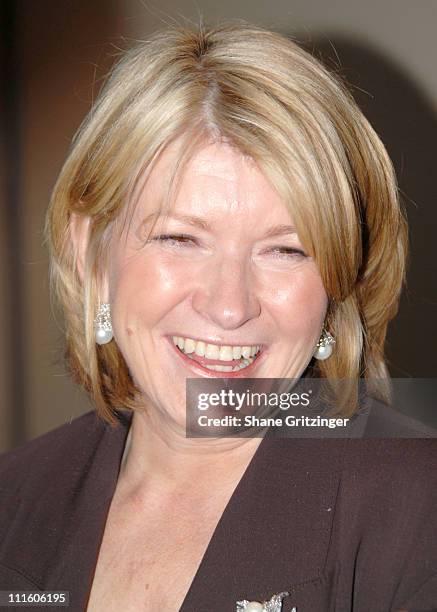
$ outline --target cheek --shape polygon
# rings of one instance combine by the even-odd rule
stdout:
[[[182,271],[176,266],[165,261],[137,256],[129,259],[122,265],[112,271],[110,284],[111,292],[110,296],[114,323],[117,327],[124,329],[129,336],[134,335],[134,330],[137,325],[150,326],[162,319],[183,297],[185,290]]]
[[[268,298],[269,307],[275,318],[277,324],[284,334],[306,336],[315,334],[319,332],[324,320],[328,303],[328,298],[318,271],[311,268],[306,268],[276,280],[276,286],[271,288],[270,296]]]

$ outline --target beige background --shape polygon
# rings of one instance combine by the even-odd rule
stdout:
[[[347,0],[199,1],[163,0],[158,3],[114,0],[40,0],[36,2],[17,0],[4,3],[2,26],[2,127],[5,134],[1,149],[2,206],[0,216],[0,390],[0,450],[11,448],[91,409],[87,399],[67,378],[62,368],[62,339],[50,303],[47,275],[47,258],[42,235],[44,215],[52,186],[61,167],[73,135],[99,89],[100,83],[118,48],[168,23],[203,19],[208,22],[237,17],[295,35],[353,82],[357,99],[386,144],[398,170],[412,228],[413,255],[410,268],[408,293],[403,301],[400,317],[390,330],[389,353],[392,372],[398,376],[435,377],[437,322],[437,277],[435,249],[436,199],[434,160],[436,136],[437,61],[437,0],[369,0],[362,2]]]

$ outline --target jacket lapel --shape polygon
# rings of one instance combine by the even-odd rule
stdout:
[[[124,423],[115,429],[105,424],[105,432],[96,451],[95,457],[87,469],[87,479],[80,487],[75,510],[71,515],[68,527],[68,535],[62,548],[61,557],[61,562],[53,566],[53,571],[50,575],[51,589],[64,589],[78,595],[77,609],[73,603],[72,609],[85,610],[90,593],[100,547],[110,506],[116,485],[125,443],[131,418],[130,413]]]
[[[324,571],[342,465],[345,440],[325,440],[273,439],[268,436],[263,439],[230,500],[219,522],[181,608],[180,612],[191,612],[195,610],[235,610],[238,600],[264,601],[283,591],[293,592],[295,585],[317,581]],[[291,610],[292,596],[283,601]]]

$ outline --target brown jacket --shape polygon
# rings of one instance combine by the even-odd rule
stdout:
[[[285,590],[291,594],[283,600],[282,612],[289,612],[295,605],[298,612],[382,612],[398,610],[437,610],[437,439],[280,439],[266,436],[261,443],[223,513],[182,606],[181,612],[235,612],[237,599],[264,601]],[[129,412],[119,412],[120,425],[113,429],[91,412],[0,457],[0,590],[69,590],[71,612],[85,611],[107,515],[115,487],[130,420]],[[407,435],[421,435],[388,411],[377,424],[376,431],[396,425]]]

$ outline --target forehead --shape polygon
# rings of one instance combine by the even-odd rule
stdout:
[[[230,145],[225,143],[215,143],[205,146],[197,151],[188,164],[186,169],[188,174],[201,177],[209,177],[229,181],[234,181],[242,175],[256,174],[257,170],[256,164],[250,157],[245,155]]]
[[[178,174],[177,189],[170,204],[170,210],[187,212],[194,209],[197,214],[220,217],[230,213],[243,216],[261,214],[271,216],[280,216],[289,219],[291,215],[276,190],[267,179],[255,161],[229,144],[221,142],[205,145],[197,149],[184,165]],[[139,199],[141,213],[160,212],[166,188],[181,154],[179,143],[175,143],[166,149],[155,164],[148,178]]]

